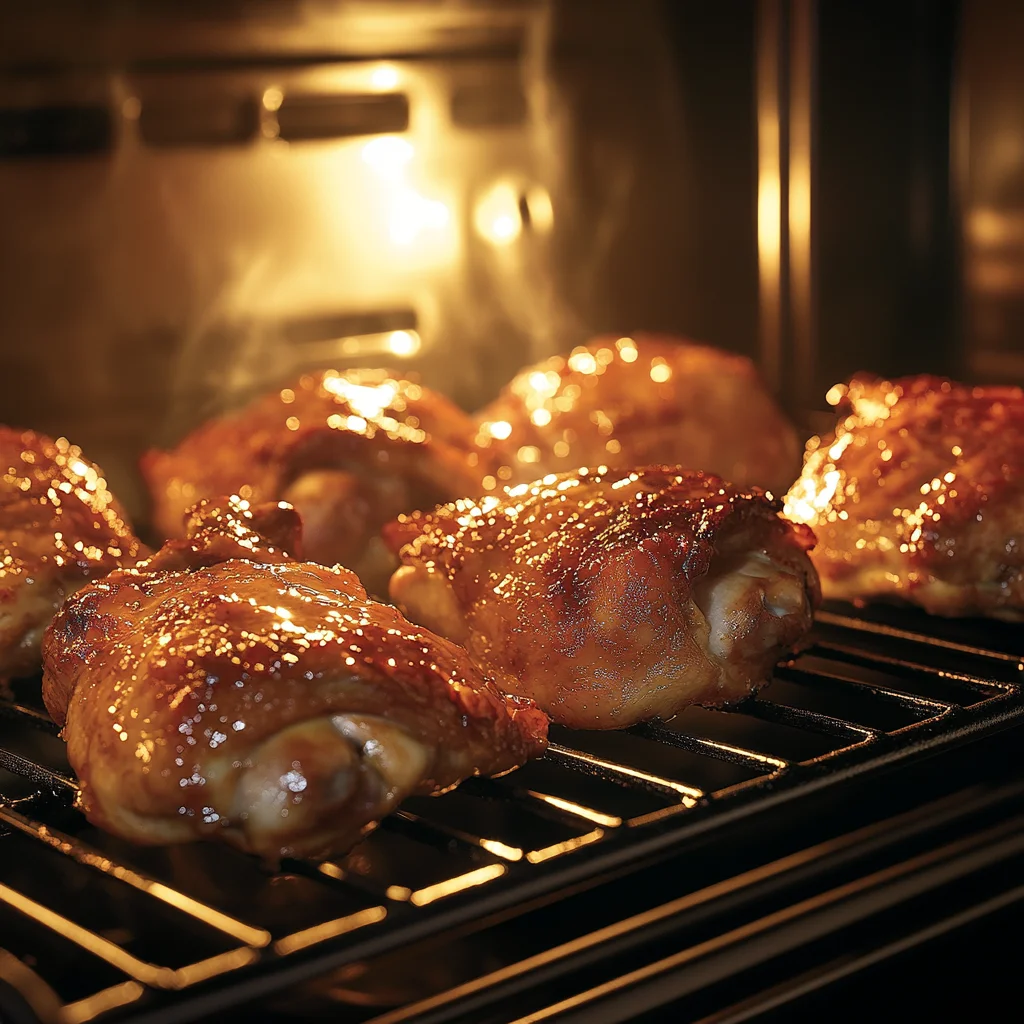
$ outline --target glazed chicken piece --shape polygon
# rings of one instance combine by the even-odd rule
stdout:
[[[155,526],[168,538],[183,535],[185,511],[199,500],[234,493],[255,503],[284,500],[294,505],[302,515],[305,552],[311,560],[330,565],[340,563],[354,570],[371,590],[383,594],[393,565],[379,541],[379,527],[401,513],[479,491],[492,453],[473,444],[475,428],[470,418],[441,395],[382,370],[356,370],[342,374],[332,371],[302,377],[297,383],[260,398],[242,410],[208,422],[187,436],[173,452],[147,452],[141,467],[152,494]]]
[[[813,555],[826,597],[861,603],[875,598],[911,602],[934,614],[949,616],[983,615],[1019,622],[1024,614],[1024,391],[1009,387],[972,387],[935,377],[921,376],[892,381],[857,379],[830,389],[828,400],[840,410],[833,436],[809,440],[802,475],[786,496],[785,513],[792,520],[812,526],[820,541]]]
[[[190,519],[188,540],[174,541],[137,568],[117,572],[75,594],[55,619],[44,640],[46,709],[63,729],[70,763],[80,779],[80,805],[93,823],[139,843],[172,843],[216,837],[273,862],[284,856],[318,857],[345,851],[407,795],[443,792],[469,775],[503,773],[544,750],[547,720],[530,702],[504,696],[477,674],[462,650],[403,619],[394,608],[370,601],[352,572],[289,559],[300,521],[288,505],[253,509],[235,499],[226,506],[205,505]]]
[[[557,357],[524,369],[478,417],[478,441],[505,450],[505,464],[499,471],[499,482],[519,483],[584,466],[631,467],[656,464],[676,465],[718,473],[739,486],[758,485],[783,493],[799,473],[801,442],[767,391],[753,364],[746,358],[709,347],[656,335],[638,334],[631,338],[603,337],[574,350],[567,358]]]
[[[406,516],[385,530],[404,564],[392,577],[390,594],[410,618],[466,647],[476,666],[506,690],[531,697],[557,722],[574,728],[615,729],[654,717],[669,718],[688,705],[738,702],[764,683],[780,655],[809,630],[819,587],[806,551],[814,544],[811,532],[780,519],[777,503],[759,491],[741,492],[714,476],[658,467],[621,472],[579,470],[508,489],[503,494],[444,506],[431,513]]]
[[[64,438],[54,440],[33,432],[0,427],[0,584],[0,680],[32,674],[40,668],[40,643],[44,630],[65,599],[91,579],[144,554],[143,546],[133,533],[126,516],[109,491],[101,470]]]

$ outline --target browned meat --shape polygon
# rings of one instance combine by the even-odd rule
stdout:
[[[740,486],[757,485],[783,492],[798,475],[801,443],[794,429],[785,419],[748,359],[713,348],[655,335],[638,334],[631,338],[606,337],[521,371],[494,401],[478,414],[479,442],[504,449],[506,465],[499,471],[499,482],[526,483],[549,473],[602,465],[619,468],[656,464],[677,465],[717,473]]]
[[[173,542],[135,569],[118,571],[79,592],[63,607],[44,639],[44,700],[67,742],[69,760],[81,782],[80,804],[91,821],[137,843],[160,843],[217,837],[272,861],[285,855],[318,857],[345,850],[408,795],[444,791],[469,775],[503,773],[544,750],[547,720],[529,701],[505,696],[481,678],[460,648],[407,622],[395,609],[370,601],[351,571],[292,561],[287,552],[297,533],[298,517],[288,506],[253,510],[236,500],[224,506],[207,505],[190,518],[190,540]]]
[[[0,679],[33,673],[39,669],[41,636],[65,598],[88,581],[145,553],[122,510],[109,491],[101,469],[83,456],[81,449],[62,438],[55,440],[33,432],[0,427],[0,646]]]
[[[934,377],[922,376],[893,381],[859,380],[832,388],[828,398],[840,408],[834,434],[808,442],[803,472],[786,497],[786,516],[812,526],[820,541],[813,555],[826,597],[860,602],[875,599],[895,599],[914,603],[934,614],[950,616],[986,615],[1015,621],[1024,618],[1024,394],[1012,387],[973,387]]]
[[[440,394],[382,370],[356,370],[341,374],[331,371],[305,376],[293,385],[264,396],[240,411],[208,422],[189,435],[170,453],[150,451],[141,464],[153,496],[155,525],[167,537],[183,535],[185,511],[199,500],[234,493],[255,503],[284,499],[302,514],[305,553],[311,560],[330,565],[339,563],[355,570],[370,589],[383,593],[392,564],[378,538],[380,526],[401,513],[478,491],[489,470],[485,463],[494,454],[473,444],[475,429],[471,419]]]
[[[786,523],[762,491],[738,491],[714,476],[662,467],[631,471],[566,473],[509,489],[505,494],[444,506],[429,514],[406,516],[386,531],[404,564],[391,579],[391,594],[409,617],[465,646],[476,665],[507,690],[532,697],[555,721],[578,728],[621,728],[652,717],[668,718],[692,703],[719,704],[741,700],[766,680],[778,657],[809,629],[818,595],[818,581],[806,553],[814,539],[809,530]]]

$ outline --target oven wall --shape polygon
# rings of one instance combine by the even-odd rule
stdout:
[[[941,0],[864,1],[817,4],[818,33],[816,259],[819,312],[813,394],[803,397],[810,407],[822,406],[824,393],[832,384],[860,370],[889,375],[923,372],[958,373],[961,335],[957,281],[956,212],[950,174],[950,120],[959,5]]]
[[[783,263],[782,291],[791,303],[783,311],[780,392],[792,378],[800,385],[785,396],[795,414],[825,410],[824,394],[832,384],[860,371],[890,376],[931,371],[979,381],[1024,382],[1024,66],[1024,7],[1012,0],[870,0],[828,3],[805,0],[768,0],[764,9],[776,11],[769,25],[781,35],[783,73],[795,79],[802,61],[812,67],[806,100],[791,85],[779,117],[784,140],[802,113],[811,123],[810,269]],[[783,210],[783,253],[800,242]],[[803,19],[812,26],[807,53],[793,27]],[[808,322],[810,338],[797,329]]]
[[[960,59],[960,86],[956,105],[954,165],[957,170],[962,224],[964,313],[967,342],[964,362],[973,379],[1024,382],[1024,59],[1024,6],[1011,0],[973,0],[965,6]]]
[[[731,0],[719,4],[602,0],[466,0],[442,4],[404,2],[140,4],[42,1],[6,15],[0,48],[0,365],[6,381],[0,420],[69,435],[102,464],[136,516],[145,509],[134,463],[147,446],[172,444],[198,422],[308,368],[387,362],[416,372],[470,409],[488,399],[517,367],[606,331],[665,330],[759,357],[794,416],[820,408],[829,385],[861,369],[889,375],[923,370],[1024,381],[1021,189],[1024,172],[1024,16],[1014,0],[814,2],[810,0]],[[765,350],[765,277],[759,261],[759,117],[766,32],[774,24],[783,93],[795,72],[800,18],[810,25],[811,206],[808,277],[794,292],[807,307],[779,309],[779,352]]]
[[[513,0],[444,3],[41,3],[6,16],[0,49],[0,368],[9,384],[0,403],[0,420],[70,436],[101,464],[135,515],[145,508],[134,465],[146,446],[171,444],[203,419],[312,367],[386,363],[413,370],[470,409],[484,402],[524,363],[568,348],[598,331],[671,330],[757,354],[757,276],[755,247],[754,6],[751,0],[721,5]]]

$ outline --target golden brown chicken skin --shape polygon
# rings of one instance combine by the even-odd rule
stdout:
[[[504,773],[544,750],[547,720],[530,702],[504,696],[479,676],[462,650],[405,620],[394,608],[370,601],[352,572],[289,559],[299,520],[288,506],[252,510],[239,501],[203,507],[190,519],[190,539],[173,542],[135,569],[119,571],[81,591],[65,605],[44,638],[44,697],[49,713],[63,729],[70,763],[80,779],[80,805],[93,823],[139,843],[172,843],[216,837],[273,862],[283,856],[319,857],[345,850],[408,795],[442,792],[470,775]]]
[[[586,471],[549,476],[476,501],[460,501],[427,514],[406,516],[385,531],[404,563],[391,580],[391,594],[408,616],[466,647],[476,665],[507,690],[532,697],[556,722],[577,728],[614,729],[654,717],[669,718],[691,703],[720,704],[741,700],[763,683],[781,654],[809,630],[819,585],[806,551],[814,542],[809,530],[782,521],[776,503],[757,490],[739,491],[712,475],[657,467],[632,471]]]
[[[392,567],[378,538],[379,527],[399,514],[478,491],[492,453],[473,444],[475,428],[470,418],[440,394],[381,369],[308,374],[292,385],[263,396],[244,409],[203,424],[170,452],[151,451],[142,460],[142,470],[153,496],[154,524],[167,537],[183,535],[185,511],[199,500],[234,493],[255,503],[284,500],[296,506],[303,519],[304,547],[309,559],[326,564],[341,563],[357,572],[370,588],[383,593]]]
[[[741,486],[756,485],[783,492],[797,476],[800,464],[800,440],[766,389],[749,359],[706,346],[650,334],[638,334],[627,338],[607,336],[521,371],[494,401],[478,414],[479,442],[504,449],[507,454],[498,481],[515,484],[586,465],[620,467],[657,464],[678,465],[717,473]]]
[[[39,671],[41,634],[65,599],[85,583],[144,553],[125,515],[109,491],[101,470],[64,438],[55,440],[33,432],[0,427],[0,646],[0,680]]]
[[[858,379],[830,390],[829,401],[839,406],[834,434],[808,441],[803,472],[786,497],[785,512],[789,519],[812,526],[820,541],[813,555],[826,597],[858,602],[884,598],[914,603],[934,614],[949,616],[983,615],[1012,620],[1024,619],[1024,391],[1009,387],[973,387],[934,377],[920,376],[891,381]]]

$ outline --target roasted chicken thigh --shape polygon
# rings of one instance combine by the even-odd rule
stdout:
[[[62,438],[55,440],[33,432],[0,427],[0,646],[0,679],[33,673],[40,667],[40,643],[44,630],[64,600],[86,582],[140,556],[144,550],[110,491],[100,469],[83,456],[81,449]]]
[[[894,599],[914,603],[931,613],[948,616],[982,615],[1011,620],[1024,620],[1024,392],[1014,387],[973,387],[934,377],[920,376],[891,381],[858,379],[830,390],[829,401],[840,408],[833,435],[809,440],[802,474],[786,496],[785,513],[792,520],[812,526],[819,540],[813,555],[826,597],[858,602],[874,599]]]
[[[775,503],[758,490],[739,491],[714,476],[662,467],[616,472],[601,470],[552,475],[476,501],[459,501],[429,513],[405,516],[385,531],[404,564],[391,579],[390,594],[410,618],[466,647],[475,664],[507,690],[532,697],[556,722],[578,728],[613,729],[654,717],[669,718],[691,703],[720,704],[739,701],[765,682],[778,657],[810,628],[819,585],[806,551],[814,544],[810,530],[784,522]]]
[[[391,567],[378,538],[379,526],[401,513],[478,491],[493,453],[474,444],[475,427],[469,417],[438,393],[382,370],[355,370],[341,374],[331,371],[305,376],[292,385],[258,399],[244,409],[201,425],[171,452],[149,451],[141,465],[152,494],[155,526],[168,537],[183,535],[185,511],[199,500],[232,493],[256,503],[283,500],[295,505],[303,519],[304,550],[310,559],[327,565],[341,563],[357,572],[369,588],[383,593]]]
[[[503,773],[544,750],[547,720],[529,701],[505,696],[479,676],[462,649],[407,622],[394,608],[373,603],[350,571],[291,560],[299,519],[288,505],[257,508],[237,501],[200,508],[189,520],[189,539],[175,541],[133,569],[118,571],[79,592],[63,607],[44,638],[44,700],[67,743],[69,760],[80,780],[80,805],[93,823],[139,843],[160,843],[217,837],[273,862],[283,855],[317,857],[345,850],[409,794],[443,792],[469,775]]]
[[[638,334],[629,338],[603,337],[573,350],[567,357],[553,358],[522,370],[490,405],[478,414],[478,442],[505,449],[505,464],[499,471],[500,482],[519,483],[586,465],[620,467],[656,464],[677,465],[714,472],[741,486],[757,485],[783,492],[798,475],[801,443],[748,359],[710,347],[654,335]]]

